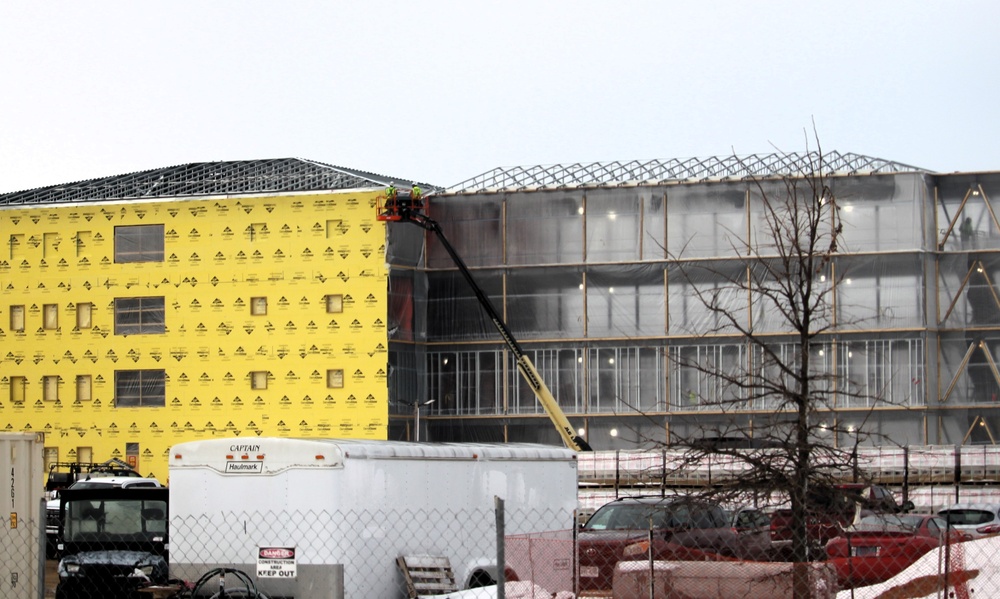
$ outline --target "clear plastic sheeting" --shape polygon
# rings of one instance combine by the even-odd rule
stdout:
[[[143,262],[162,262],[164,257],[164,225],[145,225],[119,226],[115,227],[115,263]]]
[[[556,183],[566,177],[612,176],[592,165],[498,175],[499,187],[482,180],[430,199],[428,209],[534,364],[575,428],[619,446],[698,430],[695,422],[730,409],[769,413],[778,406],[749,387],[726,386],[721,375],[769,371],[760,349],[743,336],[753,332],[794,364],[798,350],[782,289],[803,265],[782,261],[779,242],[765,220],[764,197],[790,211],[789,198],[812,199],[814,191],[804,179],[744,179],[737,160],[730,165],[742,174],[699,179]],[[838,222],[844,228],[831,259],[810,265],[814,308],[811,364],[826,406],[852,417],[879,407],[865,427],[919,443],[964,435],[967,425],[952,425],[948,411],[971,405],[1000,405],[1000,384],[995,373],[1000,356],[1000,286],[1000,205],[1000,178],[992,174],[935,175],[913,169],[861,167],[831,174],[823,181],[837,212],[824,210],[820,233],[824,251]],[[386,257],[390,270],[390,388],[395,397],[436,399],[423,413],[435,435],[456,439],[493,423],[507,439],[542,440],[551,438],[544,412],[520,377],[506,346],[440,242],[409,224],[389,225]],[[944,412],[906,416],[890,408],[930,407]],[[521,177],[544,177],[546,184],[507,185]],[[992,412],[983,417],[1000,432],[1000,419]],[[475,425],[446,419],[485,417]],[[775,168],[798,170],[794,160]]]
[[[165,390],[166,376],[164,370],[148,369],[150,370],[120,370],[115,372],[115,405],[120,407],[161,406],[165,406]]]
[[[114,300],[115,324],[115,335],[121,335],[150,334],[165,333],[165,299],[162,295],[158,297],[118,298]]]

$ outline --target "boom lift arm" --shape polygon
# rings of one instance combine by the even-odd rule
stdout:
[[[576,451],[591,451],[589,444],[576,433],[552,394],[500,315],[477,283],[466,265],[444,234],[439,224],[424,212],[425,198],[419,196],[401,195],[391,192],[378,205],[377,219],[381,221],[407,222],[415,224],[435,234],[473,291],[480,304],[514,356],[518,370],[531,389],[553,423],[567,447]]]

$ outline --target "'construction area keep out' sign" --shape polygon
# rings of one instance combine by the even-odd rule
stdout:
[[[258,579],[268,578],[275,579],[294,579],[296,575],[295,547],[258,547],[257,574]]]

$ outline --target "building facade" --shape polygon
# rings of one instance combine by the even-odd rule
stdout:
[[[166,479],[167,451],[176,442],[214,436],[258,436],[386,438],[388,428],[385,235],[375,216],[375,197],[387,183],[381,177],[302,160],[269,160],[187,165],[0,196],[0,226],[6,246],[0,264],[0,420],[5,430],[46,433],[46,463],[126,460],[144,474]]]
[[[45,432],[47,463],[127,460],[144,473],[166,478],[166,454],[175,442],[215,436],[258,435],[561,443],[559,436],[513,364],[512,357],[439,240],[418,226],[376,220],[378,197],[391,180],[404,189],[412,182],[303,160],[288,159],[194,164],[0,195],[0,396],[2,430]],[[761,230],[760,195],[778,195],[810,165],[820,164],[841,207],[844,243],[822,277],[831,282],[832,327],[818,338],[813,361],[857,393],[837,393],[825,417],[838,432],[837,443],[946,444],[994,443],[1000,415],[1000,291],[1000,225],[991,199],[1000,197],[1000,172],[943,174],[859,155],[828,153],[496,169],[445,190],[422,184],[430,196],[428,208],[551,388],[562,409],[595,449],[628,449],[720,434],[735,422],[745,432],[774,412],[774,405],[749,399],[722,411],[717,400],[730,391],[693,364],[741,367],[754,361],[754,350],[696,298],[723,285],[710,275],[749,267],[736,248]],[[785,323],[750,297],[735,297],[748,324],[772,336],[777,352],[796,352]]]
[[[760,196],[777,197],[818,164],[838,200],[844,229],[839,251],[820,280],[831,282],[832,326],[815,341],[813,362],[854,391],[837,395],[824,417],[840,433],[836,443],[915,445],[993,443],[998,426],[1000,295],[997,291],[1000,226],[991,200],[1000,196],[1000,173],[939,173],[858,155],[831,153],[624,163],[602,163],[497,169],[432,196],[429,209],[517,337],[570,418],[596,450],[641,447],[723,433],[735,423],[745,432],[774,411],[772,403],[747,400],[722,410],[717,400],[726,392],[719,379],[689,365],[696,363],[728,368],[745,367],[754,360],[754,349],[696,298],[723,285],[707,273],[755,267],[738,249],[762,229]],[[419,410],[433,440],[461,439],[560,442],[528,387],[521,382],[507,350],[450,259],[433,236],[414,238],[410,227],[396,223],[387,231],[393,328],[390,337],[390,402],[399,414],[412,413],[412,404],[397,405],[393,399],[415,397],[432,402]],[[758,332],[773,334],[776,352],[795,353],[786,323],[753,297],[732,297],[737,312]]]

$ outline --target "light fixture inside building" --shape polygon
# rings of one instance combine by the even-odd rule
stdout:
[[[618,431],[616,428],[612,428],[610,431],[610,436],[613,437],[617,437],[618,435]]]
[[[583,428],[579,428],[577,432],[582,438],[585,434],[585,429]]]

